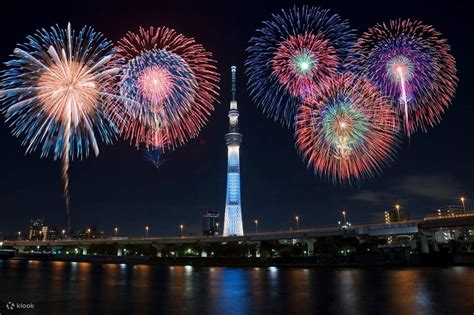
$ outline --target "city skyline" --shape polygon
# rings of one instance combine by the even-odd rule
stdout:
[[[458,63],[460,82],[453,105],[444,115],[441,124],[429,130],[429,134],[416,134],[400,148],[395,163],[378,177],[357,187],[338,187],[321,179],[307,169],[294,149],[292,132],[266,118],[250,99],[245,88],[247,79],[243,74],[238,78],[240,111],[245,118],[240,126],[246,137],[241,153],[242,167],[242,195],[244,227],[252,231],[254,219],[260,219],[262,229],[276,229],[281,227],[295,215],[299,215],[308,226],[334,223],[341,209],[349,209],[353,221],[371,220],[384,211],[387,206],[399,202],[415,217],[444,205],[455,204],[461,195],[466,195],[468,206],[473,195],[472,179],[474,175],[470,162],[473,157],[473,149],[467,144],[474,134],[469,125],[473,111],[469,104],[469,87],[472,82],[472,44],[465,40],[465,33],[470,33],[467,16],[457,8],[445,8],[461,15],[454,24],[451,19],[440,19],[440,13],[423,10],[429,2],[410,4],[410,10],[406,11],[393,4],[383,9],[366,4],[339,3],[320,3],[345,17],[351,17],[352,26],[359,29],[358,35],[373,23],[400,16],[415,18],[434,24],[448,40]],[[171,20],[164,14],[144,14],[146,10],[133,8],[147,25],[167,25],[195,37],[214,53],[222,79],[220,101],[200,135],[185,146],[165,155],[166,162],[157,169],[145,162],[142,154],[120,139],[114,146],[102,146],[100,158],[71,163],[71,196],[72,224],[75,230],[94,222],[99,226],[120,226],[125,234],[138,234],[146,223],[164,234],[175,234],[180,221],[189,228],[199,227],[199,215],[205,209],[217,209],[224,213],[225,192],[226,148],[222,140],[227,128],[227,101],[230,97],[230,80],[227,75],[230,65],[235,63],[242,70],[247,42],[260,22],[282,7],[290,7],[292,3],[282,1],[266,7],[258,3],[258,14],[246,16],[248,22],[239,31],[230,29],[248,12],[233,4],[225,9],[235,13],[225,17],[220,16],[221,6],[216,8],[166,4],[160,4],[160,12],[169,13],[197,10],[204,15]],[[65,218],[58,164],[48,159],[39,159],[37,154],[25,156],[19,140],[11,136],[8,126],[2,121],[0,131],[4,153],[1,158],[1,207],[4,218],[0,224],[0,230],[6,231],[34,217],[50,217],[56,226],[64,226]],[[31,7],[22,10],[31,22],[8,33],[1,48],[1,60],[6,60],[18,40],[33,32],[38,26],[65,25],[69,19],[75,25],[88,24],[98,28],[115,41],[129,29],[136,29],[138,24],[133,18],[122,25],[110,25],[85,15],[92,5],[85,2],[82,8],[63,7],[54,11]],[[201,30],[215,25],[229,28],[226,37]],[[123,20],[119,5],[106,12]],[[4,28],[13,23],[12,16],[1,22]],[[371,10],[371,17],[366,19],[365,10]],[[210,21],[204,21],[203,16],[208,15]],[[64,13],[58,18],[56,13],[60,11]]]

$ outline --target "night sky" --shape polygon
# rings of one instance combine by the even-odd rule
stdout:
[[[58,24],[65,27],[69,20],[76,30],[85,24],[93,27],[113,41],[120,39],[128,30],[136,31],[139,26],[168,26],[187,36],[194,38],[213,54],[222,77],[220,101],[200,136],[167,155],[163,166],[158,170],[144,160],[142,153],[120,140],[112,146],[101,145],[99,158],[91,156],[86,160],[72,163],[70,173],[72,226],[75,231],[94,224],[110,235],[117,225],[121,234],[142,235],[146,224],[150,225],[150,235],[177,235],[180,222],[186,226],[186,232],[200,232],[202,211],[207,209],[224,211],[226,178],[226,149],[224,137],[228,127],[227,113],[230,95],[230,65],[238,65],[238,98],[240,114],[240,129],[244,136],[241,151],[242,207],[245,231],[254,231],[253,219],[260,219],[260,230],[288,229],[295,214],[299,215],[301,227],[336,224],[341,210],[347,210],[349,220],[355,223],[382,221],[383,212],[398,201],[414,218],[432,212],[439,206],[459,203],[459,197],[466,194],[468,207],[474,204],[474,168],[472,91],[474,71],[473,19],[466,1],[345,1],[294,2],[288,1],[221,1],[214,3],[203,1],[154,1],[146,2],[134,1],[81,1],[67,2],[35,1],[33,5],[20,1],[9,1],[8,5],[2,3],[0,61],[5,62],[16,45],[39,28]],[[308,169],[295,151],[293,132],[265,117],[248,96],[243,65],[249,40],[261,23],[282,8],[290,8],[294,4],[309,4],[328,8],[348,19],[359,34],[375,23],[401,17],[418,19],[432,25],[447,38],[457,62],[459,85],[452,106],[444,115],[441,124],[425,133],[416,134],[402,145],[392,167],[384,169],[382,175],[359,186],[341,187],[321,179]],[[7,233],[27,229],[30,218],[44,217],[48,223],[62,228],[66,222],[59,162],[40,158],[38,152],[25,156],[19,139],[13,137],[2,116],[0,127],[2,150],[0,157],[0,231]]]

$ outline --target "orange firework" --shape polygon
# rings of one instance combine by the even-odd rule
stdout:
[[[112,43],[90,28],[85,27],[76,35],[69,24],[66,30],[53,26],[50,31],[43,29],[28,38],[30,42],[18,46],[14,51],[14,58],[6,63],[7,70],[3,73],[0,84],[0,95],[2,99],[7,120],[10,124],[14,135],[23,137],[23,145],[27,146],[26,151],[31,152],[40,147],[42,156],[54,155],[54,159],[62,158],[62,175],[64,183],[64,195],[68,217],[68,228],[70,229],[69,194],[69,184],[68,171],[71,157],[83,158],[87,156],[91,147],[96,156],[99,152],[96,136],[97,132],[105,142],[110,143],[116,132],[114,125],[109,122],[109,118],[104,112],[103,103],[105,98],[114,97],[104,91],[104,80],[116,70],[106,66],[112,57],[111,51]]]

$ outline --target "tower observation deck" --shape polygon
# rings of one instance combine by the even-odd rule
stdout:
[[[238,131],[238,119],[239,115],[236,98],[236,66],[231,66],[231,74],[232,82],[230,108],[228,115],[229,119],[229,131],[225,136],[228,152],[227,185],[223,236],[240,236],[244,235],[243,228],[241,206],[240,181],[240,158],[239,153],[243,135]]]

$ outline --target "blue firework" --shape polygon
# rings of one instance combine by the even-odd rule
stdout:
[[[157,168],[158,168],[163,165],[165,161],[163,158],[163,154],[162,149],[158,148],[154,149],[149,148],[151,149],[146,149],[143,151],[144,157],[145,160]]]
[[[349,49],[355,41],[355,35],[348,22],[324,9],[306,6],[296,7],[289,10],[282,10],[280,14],[273,15],[271,20],[263,22],[263,27],[257,31],[257,36],[250,39],[250,46],[247,50],[249,55],[246,61],[246,71],[249,78],[248,85],[252,98],[263,110],[268,116],[289,126],[293,127],[298,104],[305,98],[312,95],[323,83],[337,74]]]

